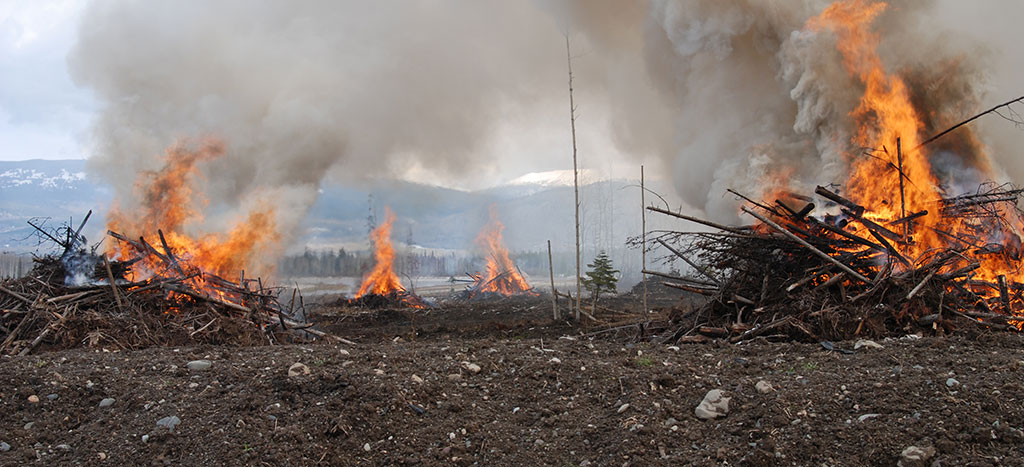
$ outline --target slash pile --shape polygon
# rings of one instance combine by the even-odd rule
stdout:
[[[155,247],[143,238],[133,240],[114,232],[107,232],[112,240],[124,242],[133,257],[112,262],[85,247],[80,227],[76,232],[65,228],[66,235],[48,233],[37,227],[40,232],[63,248],[64,253],[37,258],[29,276],[0,283],[0,353],[25,355],[40,347],[57,349],[81,346],[128,349],[167,345],[206,344],[258,345],[274,343],[283,338],[305,337],[307,333],[322,337],[327,335],[295,321],[291,317],[304,315],[302,299],[294,293],[287,307],[277,300],[281,289],[264,287],[261,280],[241,277],[235,282],[201,270],[177,255],[163,242],[163,248]]]
[[[1017,331],[1024,322],[1024,284],[1016,280],[1021,257],[1021,243],[1018,234],[1021,216],[1015,204],[1024,190],[1003,186],[983,185],[977,193],[934,201],[932,209],[942,222],[922,223],[928,211],[908,214],[898,219],[873,222],[870,210],[820,185],[815,191],[817,198],[782,192],[774,203],[757,202],[734,192],[748,203],[740,209],[759,221],[753,226],[731,227],[653,207],[647,209],[711,227],[714,231],[665,233],[656,241],[690,265],[694,272],[691,278],[645,271],[669,280],[664,285],[706,296],[706,303],[684,313],[675,313],[664,326],[648,327],[660,341],[701,341],[710,338],[725,338],[734,343],[757,337],[818,341],[905,334],[919,331],[947,333],[964,326]],[[945,237],[944,247],[914,248],[914,231],[923,237],[925,229]],[[1000,264],[1001,273],[989,269],[990,264]],[[824,206],[816,212],[815,200]]]

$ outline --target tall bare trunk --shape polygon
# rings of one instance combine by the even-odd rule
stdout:
[[[576,288],[575,319],[580,321],[581,277],[581,248],[580,243],[579,190],[578,169],[577,148],[575,130],[575,107],[573,93],[573,77],[571,63],[571,53],[569,37],[567,31],[566,36],[566,46],[567,54],[569,94],[570,102],[570,116],[573,156],[575,224],[576,260]]]
[[[644,170],[643,164],[640,168],[641,173],[640,177],[641,197],[641,202],[642,234],[641,238],[642,252],[642,266],[641,271],[646,271],[646,212]],[[647,298],[647,285],[646,274],[641,273],[642,281],[642,302],[643,312],[647,313],[648,309]]]

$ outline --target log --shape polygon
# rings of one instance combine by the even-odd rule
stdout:
[[[714,228],[720,230],[737,234],[743,234],[747,233],[745,230],[727,226],[708,221],[690,216],[685,215],[662,209],[652,206],[646,208],[651,211],[656,212],[675,217]]]
[[[669,245],[660,238],[656,240],[663,246],[696,270],[698,272],[711,280],[714,284],[718,285],[722,284],[719,280],[701,267],[687,258],[687,257],[677,250]]]
[[[815,193],[828,199],[842,206],[844,206],[855,213],[859,216],[865,211],[865,208],[853,202],[822,186],[816,186]]]

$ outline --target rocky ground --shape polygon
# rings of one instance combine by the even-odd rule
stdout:
[[[245,348],[217,347],[159,348],[123,353],[81,349],[0,359],[0,464],[179,464],[492,465],[890,465],[903,461],[905,465],[1020,465],[1024,451],[1024,338],[1010,334],[890,339],[854,350],[855,342],[836,343],[832,351],[819,344],[752,342],[740,345],[718,343],[672,346],[589,339],[567,324],[524,321],[514,325],[479,325],[470,333],[449,325],[424,334],[385,326],[366,334],[348,332],[352,344],[319,344]],[[721,391],[718,403],[696,410],[712,389]]]

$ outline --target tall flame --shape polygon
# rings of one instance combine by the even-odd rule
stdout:
[[[391,242],[391,235],[392,225],[395,220],[395,215],[390,208],[386,208],[385,221],[371,232],[371,238],[374,248],[375,266],[364,279],[356,296],[357,298],[368,294],[384,295],[404,290],[398,277],[393,270],[393,265],[395,257],[395,252]]]
[[[492,205],[489,210],[490,218],[489,222],[477,236],[476,242],[486,255],[487,261],[485,273],[477,279],[477,292],[494,292],[506,295],[532,293],[529,285],[510,257],[509,252],[504,243],[503,236],[504,225],[499,221],[496,207]]]
[[[275,265],[261,260],[257,253],[278,243],[281,238],[275,223],[274,210],[270,207],[250,211],[245,220],[238,223],[227,232],[221,233],[216,232],[193,236],[186,232],[186,228],[200,223],[204,218],[202,210],[207,203],[200,193],[195,192],[193,185],[202,174],[198,164],[224,155],[224,144],[215,140],[207,140],[194,147],[184,142],[179,142],[167,148],[163,157],[164,165],[159,170],[141,173],[135,185],[136,196],[140,201],[138,208],[126,211],[115,204],[108,215],[107,229],[136,238],[144,238],[163,254],[167,254],[157,232],[162,232],[172,254],[202,271],[226,277],[237,277],[244,269],[256,274],[271,274]],[[127,245],[113,243],[108,245],[108,255],[115,257],[130,257]],[[158,272],[155,264],[142,264],[152,273]]]
[[[807,30],[816,31],[827,29],[835,34],[845,68],[864,88],[859,104],[849,115],[857,126],[850,145],[872,153],[848,155],[852,159],[849,178],[845,182],[846,197],[867,208],[864,217],[883,223],[926,210],[928,214],[917,220],[913,234],[898,245],[903,255],[915,262],[936,249],[967,245],[953,238],[980,238],[982,243],[999,244],[995,251],[973,245],[972,260],[981,263],[974,277],[990,283],[1002,275],[1016,283],[1022,282],[1024,275],[1020,268],[1021,240],[1024,224],[1017,210],[1000,208],[998,214],[984,218],[962,218],[944,216],[939,201],[942,195],[927,149],[920,146],[925,125],[922,118],[931,109],[916,109],[905,81],[900,75],[887,73],[877,52],[880,39],[871,29],[871,24],[888,6],[883,2],[864,0],[840,0],[830,5],[818,16],[808,21]],[[972,134],[961,135],[961,157],[974,162],[975,168],[993,179],[986,155]],[[868,235],[866,228],[858,223],[850,223],[857,234]],[[900,177],[896,169],[901,162],[905,182],[901,196]],[[993,292],[983,287],[973,291],[983,296]],[[898,153],[897,138],[902,145]]]

